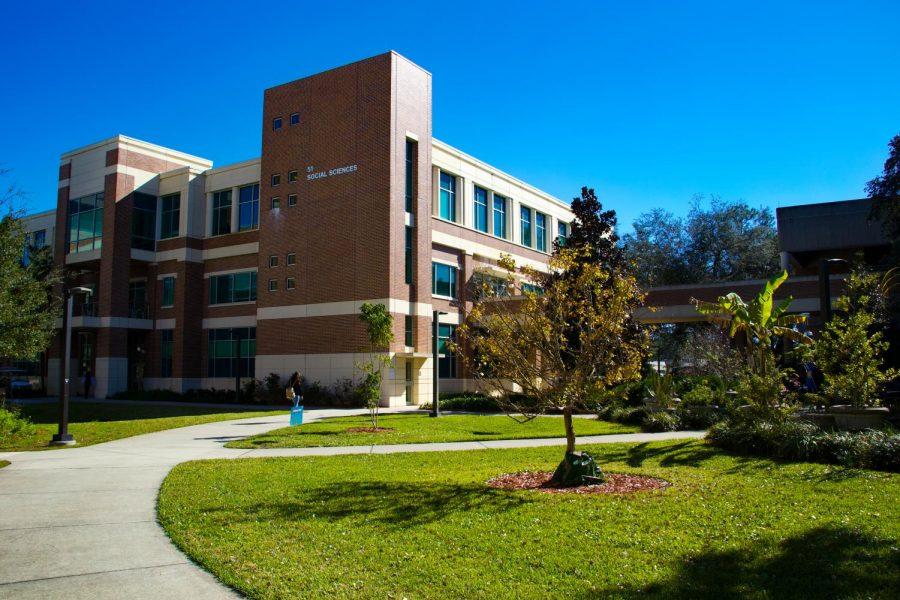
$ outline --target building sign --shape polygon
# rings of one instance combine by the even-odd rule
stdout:
[[[357,164],[353,164],[326,170],[317,170],[317,168],[313,166],[308,166],[306,169],[307,175],[307,179],[311,181],[328,177],[343,175],[355,172],[359,169]]]

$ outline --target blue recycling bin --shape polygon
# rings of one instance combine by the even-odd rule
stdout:
[[[297,406],[291,407],[290,420],[290,426],[300,426],[303,422],[303,406]]]

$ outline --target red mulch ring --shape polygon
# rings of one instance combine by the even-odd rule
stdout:
[[[353,427],[346,430],[347,433],[382,433],[386,432],[395,431],[395,428],[383,427]]]
[[[604,494],[621,495],[644,491],[662,489],[672,486],[670,482],[657,478],[647,476],[612,473],[607,473],[605,482],[601,484],[584,485],[575,487],[558,487],[550,482],[553,472],[537,471],[523,471],[523,472],[504,474],[490,479],[487,483],[490,487],[507,490],[534,490],[549,493]]]

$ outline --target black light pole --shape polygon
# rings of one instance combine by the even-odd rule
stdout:
[[[830,259],[824,259],[820,262],[819,277],[820,312],[823,319],[823,323],[829,323],[833,316],[833,312],[831,304],[830,273],[830,265],[840,263],[849,264],[847,260],[834,258]]]
[[[435,310],[433,313],[433,322],[432,326],[433,340],[433,396],[431,417],[440,417],[439,396],[439,361],[440,357],[439,348],[439,318],[441,314],[448,314]]]
[[[92,294],[92,290],[84,287],[77,287],[63,290],[66,306],[63,317],[63,326],[64,342],[60,375],[60,392],[58,433],[52,436],[50,445],[72,445],[76,443],[74,437],[68,433],[70,382],[70,363],[73,308],[73,293]]]

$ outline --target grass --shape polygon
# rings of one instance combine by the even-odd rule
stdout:
[[[646,598],[900,598],[900,476],[803,463],[791,464],[730,456],[699,440],[587,447],[609,471],[657,475],[675,484],[670,489],[627,497],[560,495],[495,490],[484,485],[491,476],[526,469],[552,469],[561,457],[559,448],[323,457],[200,461],[178,465],[165,480],[157,503],[160,522],[177,545],[218,578],[252,598],[321,597],[364,598]]]
[[[136,402],[120,403],[72,402],[69,409],[70,418],[69,431],[74,437],[78,446],[85,446],[127,437],[169,429],[211,422],[273,414],[272,411],[257,411],[228,408],[164,405]],[[59,447],[48,445],[51,436],[57,432],[58,406],[55,402],[21,406],[21,415],[29,418],[35,425],[34,432],[30,435],[11,438],[0,438],[0,451],[42,450]]]
[[[276,448],[395,444],[533,438],[564,437],[563,421],[558,417],[539,417],[525,423],[520,423],[507,416],[467,415],[444,415],[436,420],[423,413],[382,415],[378,420],[379,427],[393,428],[395,431],[375,433],[347,433],[348,428],[372,426],[368,416],[331,418],[306,424],[299,427],[287,427],[226,444],[230,448]],[[640,428],[594,419],[578,418],[573,421],[578,436],[637,432]]]
[[[0,468],[3,468],[9,465],[11,463],[8,461],[4,460],[0,460]]]

